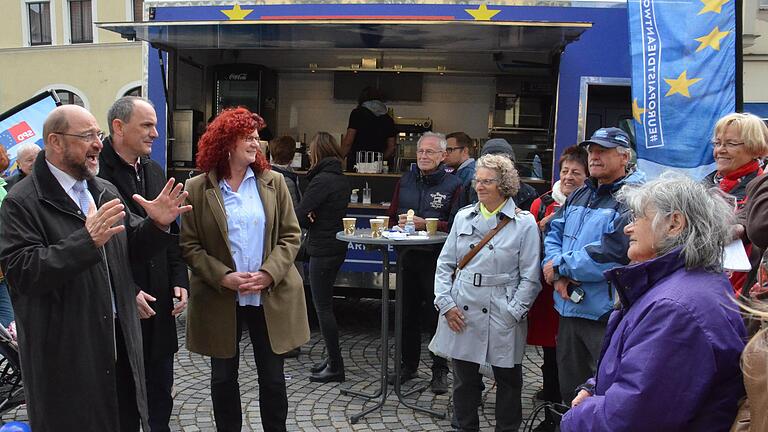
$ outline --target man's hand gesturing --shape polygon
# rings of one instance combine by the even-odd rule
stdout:
[[[115,224],[122,221],[125,216],[124,207],[118,198],[105,203],[100,209],[96,210],[94,203],[90,204],[88,213],[85,224],[87,230],[97,247],[102,247],[112,236],[125,230],[124,225],[120,224],[115,227]]]

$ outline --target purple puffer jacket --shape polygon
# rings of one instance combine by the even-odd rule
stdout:
[[[621,267],[605,272],[607,280],[617,289],[623,308],[612,313],[607,327],[596,379],[590,380],[594,387],[594,395],[566,414],[561,423],[561,432],[610,431],[728,431],[737,411],[737,402],[744,394],[739,358],[745,344],[746,331],[736,305],[732,299],[732,288],[724,274],[706,272],[701,269],[686,271],[678,249],[663,256],[643,263]]]

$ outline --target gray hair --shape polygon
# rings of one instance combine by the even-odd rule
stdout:
[[[110,136],[114,133],[113,126],[113,120],[118,119],[127,124],[130,121],[134,107],[136,102],[141,101],[148,104],[154,108],[154,106],[151,101],[145,98],[134,96],[124,96],[115,101],[108,111],[107,117]]]
[[[520,188],[519,174],[512,161],[506,154],[488,154],[479,158],[476,163],[476,169],[485,168],[495,172],[498,180],[498,187],[502,195],[507,198],[516,195]]]
[[[424,132],[419,139],[417,143],[417,149],[421,145],[422,141],[427,138],[436,138],[442,150],[445,151],[447,147],[447,140],[444,134],[440,133],[432,132]]]
[[[34,152],[35,155],[42,149],[36,144],[27,142],[19,146],[16,151],[16,158],[21,159],[23,155]]]
[[[640,186],[626,185],[617,194],[617,200],[626,204],[635,215],[645,215],[651,212],[656,212],[651,225],[654,232],[658,233],[662,228],[662,222],[675,212],[680,213],[685,220],[685,226],[678,236],[658,239],[655,247],[659,256],[681,246],[687,269],[700,268],[715,272],[722,271],[722,259],[724,247],[731,239],[731,227],[735,220],[732,206],[728,204],[722,193],[717,189],[707,190],[704,186],[678,174],[668,172],[663,174],[657,179]]]

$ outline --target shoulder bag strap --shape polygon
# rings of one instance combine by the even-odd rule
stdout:
[[[497,226],[490,230],[477,245],[473,248],[462,258],[458,264],[457,270],[462,270],[496,234],[505,226],[511,221],[511,218],[506,217],[498,223]],[[516,214],[518,214],[522,211],[518,208],[515,209]]]

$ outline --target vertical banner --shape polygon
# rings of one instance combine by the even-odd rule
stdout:
[[[26,101],[4,113],[0,114],[0,144],[4,146],[10,159],[9,169],[2,175],[12,175],[17,169],[16,159],[18,147],[29,142],[43,148],[43,124],[49,113],[59,104],[52,92],[44,92]]]
[[[628,12],[632,66],[632,108],[637,146],[638,166],[652,179],[667,169],[685,173],[698,180],[715,169],[710,140],[717,119],[735,110],[735,0],[628,0]]]

